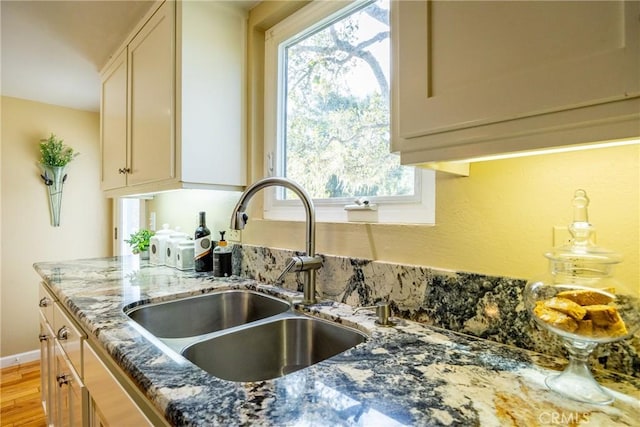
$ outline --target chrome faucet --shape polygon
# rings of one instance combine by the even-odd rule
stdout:
[[[316,304],[315,291],[316,279],[315,270],[322,266],[322,258],[315,254],[315,210],[313,202],[311,198],[305,190],[297,183],[289,179],[282,177],[267,177],[252,184],[244,191],[234,209],[232,215],[230,228],[234,230],[243,230],[249,218],[245,212],[249,201],[259,190],[272,186],[280,186],[291,190],[298,195],[304,206],[306,214],[306,256],[293,256],[279,277],[278,281],[282,280],[285,274],[291,271],[305,271],[303,286],[303,304]]]

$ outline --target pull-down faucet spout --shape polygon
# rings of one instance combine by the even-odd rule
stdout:
[[[315,293],[315,270],[322,266],[322,259],[315,254],[315,210],[313,202],[308,193],[297,183],[289,179],[282,177],[267,177],[252,184],[247,188],[241,196],[234,209],[232,214],[230,228],[236,230],[243,230],[248,220],[246,213],[245,213],[248,203],[255,194],[262,189],[273,186],[279,186],[292,190],[301,200],[305,209],[306,217],[306,257],[294,257],[288,267],[290,271],[305,271],[303,287],[303,304],[313,304],[316,302]]]

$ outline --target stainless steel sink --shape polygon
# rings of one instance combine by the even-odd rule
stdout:
[[[366,340],[366,336],[359,331],[315,318],[293,311],[289,303],[271,296],[248,290],[229,290],[125,309],[125,312],[145,336],[165,351],[178,353],[212,375],[232,381],[257,381],[275,378],[304,368],[336,355]]]
[[[191,337],[219,331],[259,320],[288,311],[291,307],[288,302],[263,294],[247,290],[230,290],[154,304],[145,305],[134,308],[125,312],[129,317],[157,338],[180,338]]]
[[[290,316],[262,321],[258,324],[250,325],[188,346],[181,352],[184,357],[214,376],[231,381],[258,381],[276,378],[309,366],[336,355],[363,342],[367,337],[358,331],[328,322],[292,313]]]

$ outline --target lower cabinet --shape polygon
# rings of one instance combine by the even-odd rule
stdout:
[[[55,355],[55,370],[54,401],[57,405],[57,421],[53,425],[78,427],[86,425],[88,406],[88,398],[87,391],[77,371],[71,363],[60,344],[56,342],[54,351]]]
[[[41,370],[41,390],[42,402],[48,426],[81,427],[88,425],[88,395],[81,378],[81,354],[80,343],[83,339],[83,335],[68,317],[62,312],[60,307],[50,292],[41,283],[39,292],[40,298],[39,304],[40,314]]]
[[[90,413],[91,425],[100,427],[105,426],[113,426],[128,425],[140,427],[145,426],[152,426],[153,424],[131,398],[127,392],[120,384],[89,343],[84,341],[84,378],[91,398]]]
[[[168,426],[162,415],[157,411],[105,352],[92,346],[86,334],[75,319],[54,296],[45,284],[41,282],[39,290],[39,313],[41,353],[41,397],[48,427],[71,427]]]

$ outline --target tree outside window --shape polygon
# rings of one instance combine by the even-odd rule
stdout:
[[[285,115],[283,129],[284,175],[300,183],[315,199],[387,196],[412,196],[414,192],[414,168],[400,165],[398,156],[389,152],[390,129],[389,73],[390,67],[389,0],[378,0],[346,13],[321,27],[297,36],[281,45],[285,86],[283,98]]]

